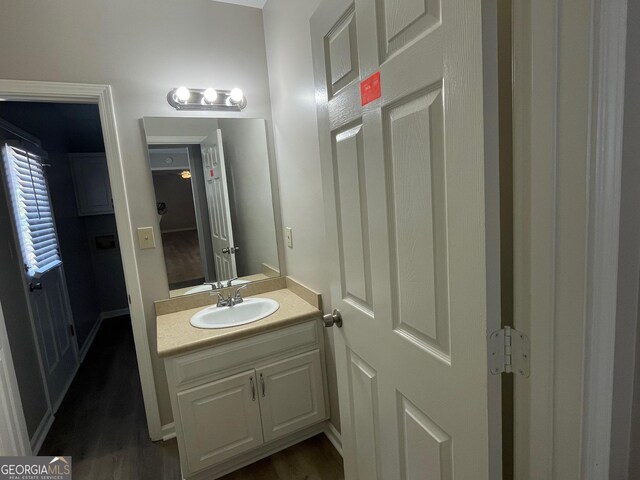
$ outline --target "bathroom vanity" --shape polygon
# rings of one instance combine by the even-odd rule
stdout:
[[[324,347],[318,295],[304,290],[289,279],[282,278],[265,281],[279,289],[252,295],[261,282],[253,285],[248,296],[271,299],[279,303],[278,311],[262,319],[242,326],[213,329],[194,328],[190,323],[190,318],[210,305],[164,313],[163,307],[157,304],[158,352],[165,362],[183,476],[188,479],[214,479],[321,432],[328,417],[326,378],[324,370]],[[183,307],[198,300],[212,302],[214,298],[203,294],[180,300]],[[171,299],[168,311],[182,308]],[[304,296],[305,300],[286,287],[287,283]]]

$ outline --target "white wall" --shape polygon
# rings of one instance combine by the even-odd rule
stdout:
[[[240,247],[240,252],[236,256],[238,276],[243,276],[261,273],[263,263],[279,270],[279,266],[269,166],[269,161],[265,122],[261,120],[239,120],[223,119],[218,122],[222,135],[226,169],[230,179],[229,192],[232,214],[234,245]]]
[[[319,0],[269,0],[263,10],[265,35],[270,83],[274,138],[279,174],[278,182],[283,226],[293,228],[294,249],[284,248],[287,274],[323,294],[325,311],[329,310],[329,288],[326,256],[330,253],[326,247],[324,214],[319,151],[309,19],[319,4]],[[339,428],[339,415],[333,351],[333,329],[325,329],[326,339],[329,344],[327,363],[331,406],[331,422]]]
[[[182,84],[194,87],[212,86],[221,88],[242,87],[248,99],[248,107],[240,114],[232,112],[228,115],[271,119],[261,10],[201,0],[178,1],[172,0],[58,0],[50,2],[35,0],[3,0],[0,24],[0,78],[108,84],[113,88],[116,118],[130,204],[133,228],[157,224],[152,182],[140,120],[144,116],[212,116],[206,113],[179,113],[167,105],[166,96],[169,89]],[[160,248],[136,252],[137,256],[162,424],[170,423],[172,418],[163,364],[156,356],[156,334],[153,301],[168,296],[165,266]]]

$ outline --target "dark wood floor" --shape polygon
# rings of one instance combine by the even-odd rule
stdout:
[[[151,442],[148,435],[129,316],[105,321],[56,415],[56,419],[40,451],[40,455],[71,455],[73,460],[73,476],[75,480],[130,479],[176,480],[181,478],[176,441]],[[324,435],[319,435],[226,476],[223,480],[343,480],[342,459]]]

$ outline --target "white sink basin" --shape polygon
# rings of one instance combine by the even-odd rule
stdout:
[[[243,302],[232,307],[209,307],[199,312],[192,317],[190,321],[191,325],[198,328],[209,329],[215,329],[243,325],[257,321],[270,315],[279,309],[279,303],[275,300],[263,298],[250,298],[243,301]]]

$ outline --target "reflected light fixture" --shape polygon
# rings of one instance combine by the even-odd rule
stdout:
[[[189,88],[181,86],[170,90],[167,95],[167,102],[174,108],[178,110],[230,110],[241,111],[246,107],[247,101],[242,90],[236,87],[231,90],[225,90],[215,89],[211,87],[204,89]]]
[[[185,179],[186,180],[191,178],[192,176],[190,171],[189,170],[185,170],[180,173],[181,178]]]

